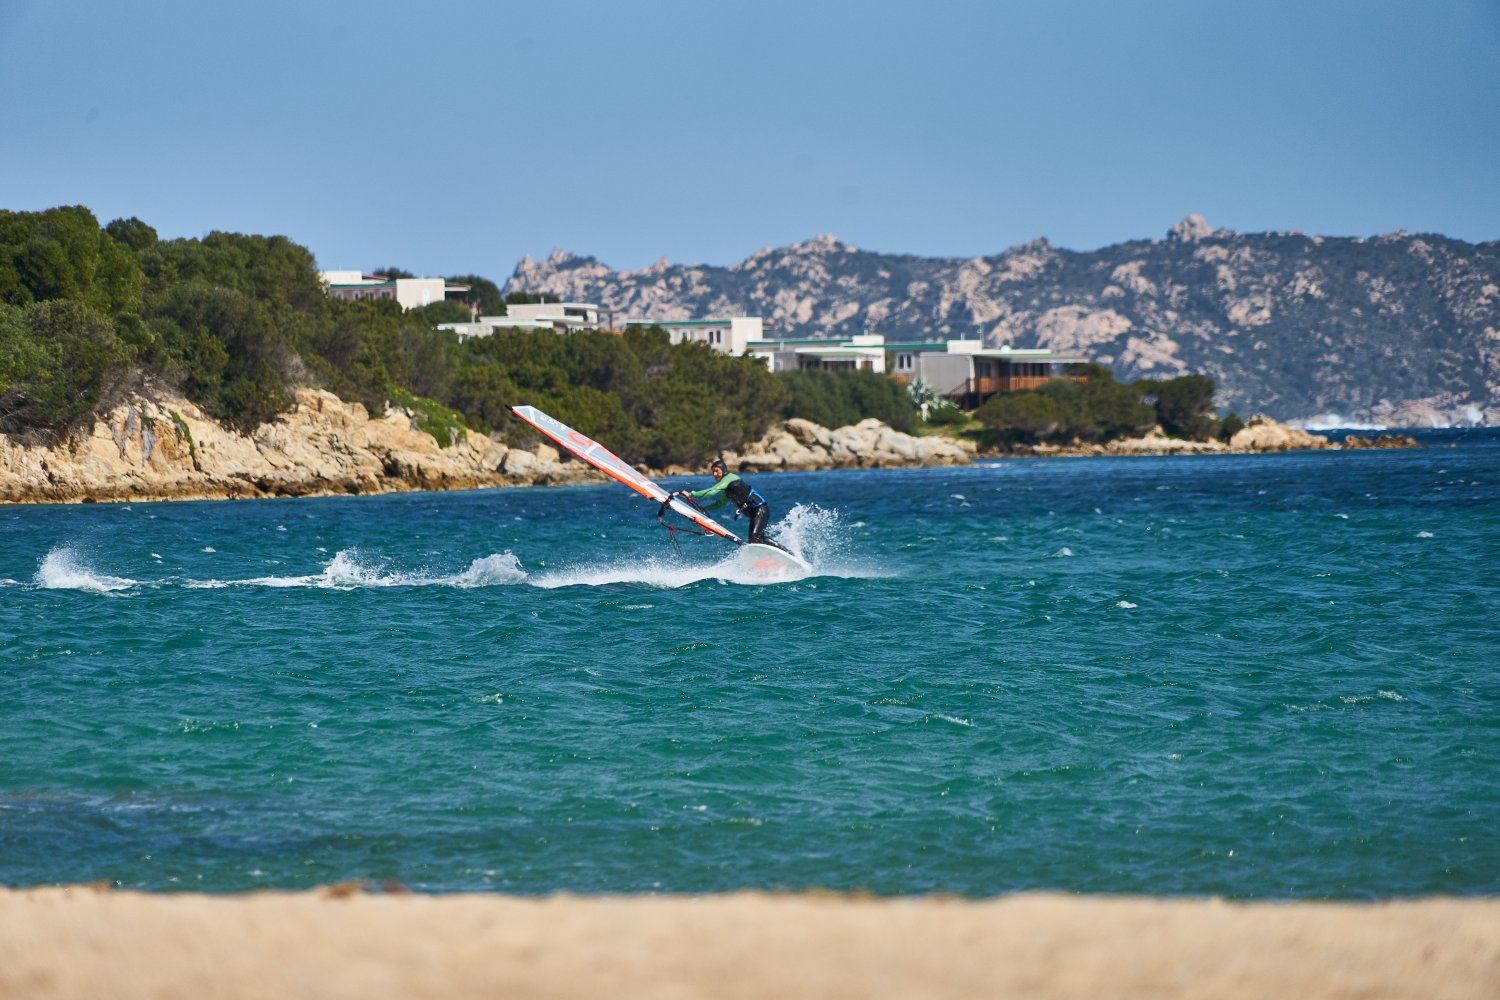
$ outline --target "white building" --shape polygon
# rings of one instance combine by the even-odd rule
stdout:
[[[807,369],[834,371],[868,371],[883,375],[886,370],[886,349],[883,334],[863,334],[840,340],[810,338],[806,339],[759,340],[748,342],[747,350],[753,356],[764,360],[773,372]]]
[[[763,333],[762,317],[736,316],[732,317],[695,320],[655,320],[631,319],[626,321],[626,326],[656,326],[666,330],[672,344],[694,341],[704,343],[721,352],[736,356],[744,354],[751,342],[760,340]]]
[[[362,271],[331,270],[320,272],[320,276],[330,296],[347,300],[382,299],[395,299],[404,311],[442,301],[449,296],[467,293],[470,286],[450,283],[441,278],[389,278],[383,275],[365,275]]]

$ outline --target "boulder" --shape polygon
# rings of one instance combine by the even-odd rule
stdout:
[[[1292,450],[1329,448],[1329,439],[1286,426],[1262,414],[1257,414],[1250,419],[1242,429],[1234,434],[1229,443],[1231,450],[1238,451],[1270,452]]]

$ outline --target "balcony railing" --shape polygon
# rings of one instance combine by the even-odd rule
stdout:
[[[1081,383],[1088,381],[1086,375],[1064,374],[1062,375],[1027,375],[979,377],[969,379],[949,393],[950,398],[970,400],[982,400],[999,393],[1039,388],[1055,378],[1067,379]]]

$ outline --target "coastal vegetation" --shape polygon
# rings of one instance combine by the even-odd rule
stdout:
[[[1158,425],[1167,436],[1203,441],[1214,439],[1226,440],[1244,425],[1234,413],[1218,419],[1213,410],[1214,382],[1203,375],[1188,375],[1169,380],[1145,379],[1130,383],[1118,382],[1107,368],[1093,363],[1084,369],[1085,380],[1055,379],[1039,387],[994,395],[972,414],[984,429],[978,436],[988,444],[1001,446],[1068,441],[1097,443],[1144,434]]]
[[[436,325],[469,317],[471,306],[488,315],[503,314],[506,301],[496,284],[474,274],[448,279],[469,287],[467,304],[446,301],[405,312],[392,300],[347,301],[326,295],[310,251],[286,238],[213,232],[200,239],[162,240],[151,226],[134,217],[101,225],[87,207],[73,206],[38,212],[0,212],[0,432],[53,439],[81,425],[125,391],[149,381],[177,388],[211,417],[245,432],[287,410],[299,384],[326,389],[378,415],[398,405],[443,446],[451,446],[467,428],[525,445],[535,434],[510,416],[509,405],[528,402],[608,444],[628,461],[659,467],[697,463],[760,438],[776,420],[798,416],[832,428],[873,417],[900,431],[914,431],[922,420],[918,402],[901,384],[872,372],[792,371],[773,375],[759,360],[726,356],[698,343],[673,344],[659,327],[559,336],[546,329],[464,340]],[[1203,438],[1224,428],[1212,415],[1213,382],[1200,376],[1124,385],[1096,365],[1085,382],[1058,381],[1032,391],[996,397],[972,415],[995,442],[1103,440],[1161,425],[1171,434]],[[927,407],[929,419],[951,427],[969,420],[960,410],[939,404]],[[511,294],[510,302],[537,301],[552,295]],[[393,266],[381,273],[409,274]]]

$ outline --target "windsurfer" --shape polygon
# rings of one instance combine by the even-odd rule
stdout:
[[[770,515],[770,509],[764,498],[737,474],[728,471],[722,459],[715,459],[708,468],[716,481],[713,485],[697,491],[679,491],[678,495],[697,501],[716,500],[701,509],[712,512],[730,502],[736,506],[736,518],[744,515],[749,521],[748,541],[752,543],[774,545],[764,534]]]

